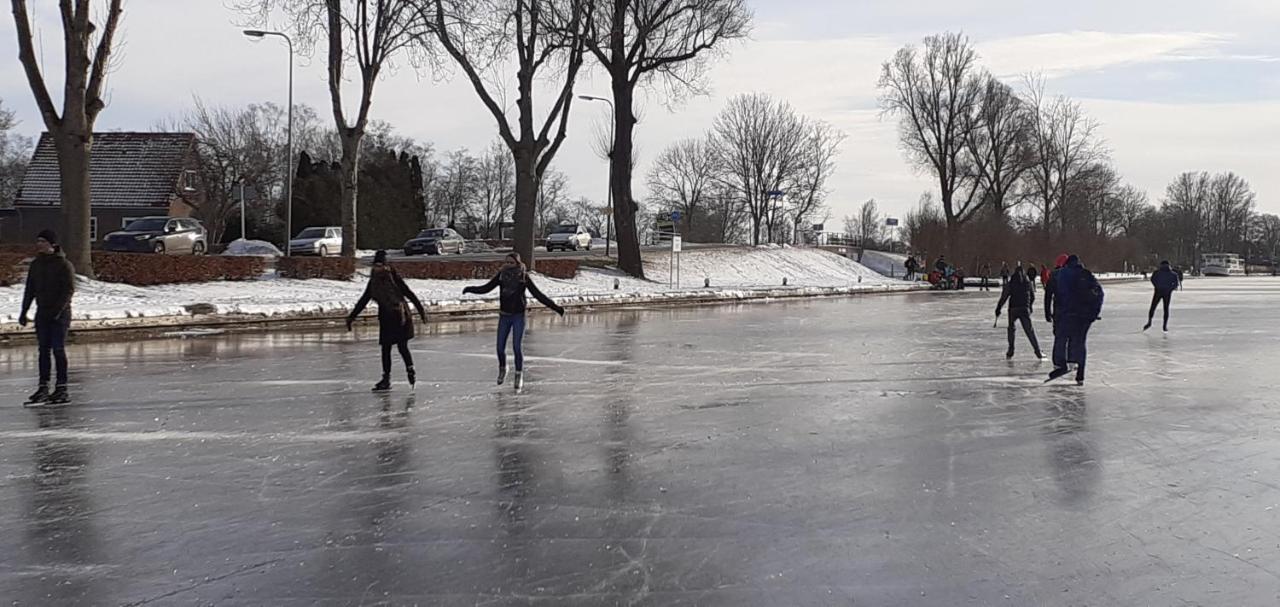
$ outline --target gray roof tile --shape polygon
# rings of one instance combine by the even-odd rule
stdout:
[[[167,207],[171,196],[177,193],[177,187],[188,156],[193,154],[196,140],[193,133],[106,132],[94,134],[90,166],[92,206],[137,207]],[[45,132],[41,137],[16,198],[16,204],[22,206],[57,206],[60,201],[60,180],[56,155],[52,138]]]

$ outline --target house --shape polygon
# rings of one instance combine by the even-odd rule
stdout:
[[[91,241],[99,245],[107,234],[120,229],[134,219],[147,216],[189,217],[200,204],[204,195],[199,176],[199,161],[195,134],[189,133],[110,132],[94,134],[90,164],[91,210]],[[43,228],[62,226],[60,212],[60,177],[53,139],[45,132],[40,139],[11,209],[0,209],[0,242],[17,242],[31,240]]]

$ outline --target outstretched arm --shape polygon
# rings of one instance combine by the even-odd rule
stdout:
[[[464,294],[485,294],[490,292],[497,287],[499,284],[500,273],[494,276],[490,281],[482,285],[467,287],[463,290]]]
[[[394,273],[393,278],[401,295],[411,302],[417,310],[420,317],[425,321],[426,315],[424,307],[421,301],[412,291],[398,273]]]
[[[366,289],[347,318],[347,325],[349,330],[355,320],[368,304],[371,298],[371,293],[370,288],[366,285]]]
[[[565,313],[564,309],[544,294],[538,289],[530,277],[526,276],[526,286],[529,292],[541,303],[561,316]]]
[[[996,316],[1000,316],[1003,307],[1009,298],[1010,296],[1010,289],[1013,283],[1006,283],[1002,290],[1002,294],[998,302],[995,313]]]

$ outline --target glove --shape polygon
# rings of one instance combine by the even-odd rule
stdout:
[[[27,326],[29,323],[28,317],[25,314],[21,314],[18,320],[19,325],[23,327]]]
[[[996,310],[995,315],[997,318],[1001,316],[1001,312],[1000,310]]]
[[[349,332],[353,330],[353,319],[351,318],[347,318],[346,321],[346,327]]]
[[[424,311],[420,311],[419,316],[422,322],[425,323],[427,322],[427,315]]]
[[[564,316],[566,312],[564,308],[560,307],[555,310],[560,317]]]

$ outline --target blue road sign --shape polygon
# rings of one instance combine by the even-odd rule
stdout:
[[[676,222],[680,221],[681,217],[681,215],[679,211],[672,211],[670,215],[671,219],[671,221]]]

